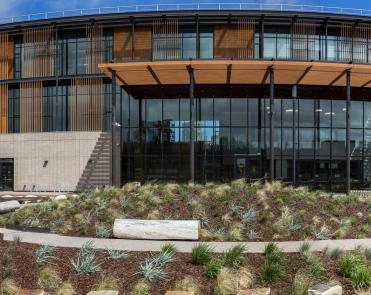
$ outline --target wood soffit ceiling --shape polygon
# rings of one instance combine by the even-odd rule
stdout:
[[[334,63],[312,62],[280,61],[246,61],[194,60],[192,61],[170,61],[117,63],[103,64],[99,65],[100,70],[110,77],[113,70],[117,72],[117,80],[119,84],[128,86],[133,85],[172,85],[189,84],[189,75],[188,70],[190,66],[194,69],[195,84],[269,84],[269,79],[268,72],[270,68],[274,68],[274,83],[284,85],[295,85],[346,86],[346,77],[345,73],[348,69],[351,73],[351,87],[371,87],[371,65],[346,64]]]

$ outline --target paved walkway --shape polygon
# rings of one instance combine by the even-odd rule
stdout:
[[[200,243],[191,241],[160,241],[138,240],[108,239],[87,238],[63,236],[52,234],[30,232],[26,232],[0,228],[0,233],[5,241],[13,241],[15,237],[19,237],[21,242],[42,245],[50,245],[58,247],[79,248],[86,242],[90,240],[94,241],[97,248],[101,249],[135,251],[159,251],[163,244],[171,242],[176,246],[179,252],[190,253],[194,245]],[[334,240],[312,241],[307,241],[311,246],[311,251],[322,251],[325,247],[332,248],[337,247],[346,250],[353,250],[360,246],[371,248],[371,239],[350,239],[348,240]],[[222,253],[234,245],[243,244],[247,247],[247,253],[263,253],[267,242],[208,242],[209,245],[213,247],[215,253]],[[303,244],[303,241],[291,241],[287,242],[276,242],[282,251],[288,253],[297,252],[299,247]]]

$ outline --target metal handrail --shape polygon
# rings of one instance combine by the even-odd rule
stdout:
[[[157,4],[148,4],[124,6],[107,7],[89,8],[81,9],[39,13],[0,18],[0,24],[13,23],[36,20],[42,20],[77,16],[98,15],[118,13],[161,11],[202,10],[256,10],[287,11],[310,12],[337,14],[350,15],[371,16],[371,10],[363,9],[340,7],[334,7],[311,5],[276,3],[269,4],[267,3],[223,3],[212,2],[208,3],[197,3]]]

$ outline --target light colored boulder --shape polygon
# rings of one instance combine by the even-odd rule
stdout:
[[[124,219],[116,219],[113,228],[113,234],[115,238],[132,239],[159,240],[198,240],[199,236],[199,231],[200,225],[199,221],[195,220],[183,221],[185,220],[146,220]]]
[[[113,290],[107,290],[103,291],[92,291],[87,294],[88,295],[118,295],[119,293],[119,291]]]
[[[44,290],[39,289],[33,290],[23,289],[17,294],[20,295],[45,295],[45,294]]]
[[[4,202],[0,202],[0,214],[5,213],[7,213],[15,210],[20,208],[21,206],[21,204],[17,201],[8,201]]]
[[[308,290],[308,295],[342,295],[342,286],[338,285],[333,285],[319,284],[309,289]]]
[[[58,201],[62,200],[66,200],[67,198],[67,196],[65,195],[59,195],[55,197],[54,200]]]
[[[195,293],[192,291],[167,291],[165,295],[192,295]]]
[[[2,195],[1,194],[0,199],[10,199],[15,197],[11,195],[10,195]]]
[[[269,288],[258,288],[254,289],[240,290],[238,294],[236,295],[270,295],[271,293],[271,289]]]
[[[30,194],[29,194],[25,196],[19,196],[22,198],[26,198],[26,199],[30,198],[31,199],[36,198],[34,199],[40,198],[38,196]]]

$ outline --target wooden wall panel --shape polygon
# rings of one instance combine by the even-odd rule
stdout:
[[[214,57],[217,59],[250,59],[254,58],[255,52],[255,20],[246,18],[242,18],[237,20],[237,24],[227,25],[216,25],[214,28]]]
[[[104,62],[104,46],[105,46],[104,42],[103,25],[99,24],[91,24],[86,26],[87,46],[87,53],[86,51],[87,59],[87,74],[93,74],[99,72],[98,65]]]
[[[13,39],[8,36],[8,33],[4,32],[3,32],[1,33],[0,34],[0,80],[7,80],[13,78],[13,63],[14,49],[13,51],[14,46]]]
[[[135,44],[134,59],[139,61],[142,60],[146,60],[148,61],[152,59],[152,28],[150,27],[136,27],[135,32]]]
[[[103,92],[103,79],[99,78],[82,78],[78,79],[72,79],[71,84],[71,101],[70,105],[71,131],[98,131],[103,130],[104,95]]]
[[[42,103],[43,93],[43,85],[41,81],[36,81],[32,82],[24,82],[20,83],[20,133],[35,132],[43,132],[43,112],[42,114],[43,107]]]
[[[114,45],[113,43],[114,51],[114,61],[117,62],[121,62],[128,61],[132,59],[132,43],[131,28],[129,27],[124,27],[120,28],[115,28],[114,31]]]
[[[54,76],[54,53],[55,51],[54,30],[51,26],[39,29],[28,29],[24,31],[23,41],[24,47],[22,75],[23,78],[43,77]]]
[[[2,84],[4,85],[0,85],[0,133],[8,133],[8,85],[6,84]]]
[[[295,60],[313,60],[317,59],[315,55],[315,45],[316,25],[313,23],[309,23],[299,20],[294,23],[291,28],[292,32],[292,54],[291,58]]]

